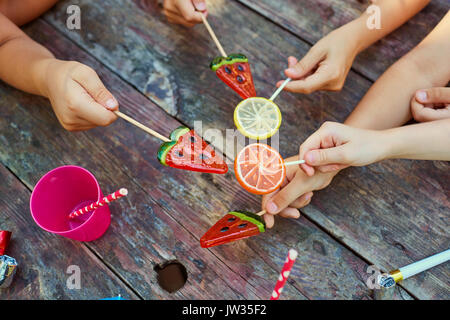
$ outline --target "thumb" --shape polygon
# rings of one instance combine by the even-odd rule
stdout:
[[[319,166],[331,164],[348,164],[348,160],[345,154],[345,146],[341,145],[333,148],[321,149],[311,150],[306,153],[304,158],[307,164],[314,166]]]
[[[417,101],[423,104],[430,103],[443,103],[445,104],[450,103],[450,88],[442,87],[437,87],[433,88],[427,89],[417,91],[415,96]]]
[[[106,88],[95,71],[89,68],[84,68],[80,73],[75,74],[74,78],[89,94],[97,103],[108,109],[113,111],[118,110],[119,105],[117,101],[110,91]]]
[[[313,70],[316,67],[323,57],[323,54],[316,51],[310,50],[298,63],[291,67],[285,70],[285,74],[289,77],[293,79],[299,79],[303,77]]]
[[[206,11],[206,1],[204,0],[192,0],[192,2],[194,6],[197,11]]]
[[[266,211],[270,214],[277,214],[287,207],[300,196],[308,190],[301,190],[306,189],[306,185],[300,183],[300,179],[296,176],[291,182],[281,189],[271,198],[267,202],[266,207],[265,205]]]

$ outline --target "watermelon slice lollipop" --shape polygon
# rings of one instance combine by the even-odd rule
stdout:
[[[200,242],[201,247],[206,248],[231,242],[253,236],[265,231],[265,224],[262,218],[254,213],[243,211],[231,211],[215,224],[201,237]]]
[[[195,132],[195,131],[183,126],[181,126],[173,131],[170,136],[171,141],[165,142],[161,145],[158,151],[158,159],[163,165],[181,169],[200,172],[224,174],[228,171],[228,167],[222,157],[216,154],[215,150],[200,137]]]
[[[231,54],[226,57],[217,57],[211,62],[210,67],[212,70],[216,72],[217,76],[236,92],[244,99],[251,97],[255,97],[256,93],[250,68],[247,57],[242,54]]]

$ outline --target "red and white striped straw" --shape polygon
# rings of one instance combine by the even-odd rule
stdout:
[[[298,255],[297,251],[293,249],[290,249],[284,265],[277,282],[271,296],[270,300],[278,300],[282,291],[283,288]]]
[[[87,206],[71,213],[69,216],[70,219],[77,217],[86,213],[92,211],[113,201],[119,199],[128,194],[128,190],[124,188],[121,188],[121,189],[107,196],[102,199]]]

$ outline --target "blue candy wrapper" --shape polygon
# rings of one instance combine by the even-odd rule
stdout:
[[[18,265],[16,260],[13,258],[6,255],[2,255],[1,257],[0,255],[0,289],[7,288],[11,283],[15,274]]]

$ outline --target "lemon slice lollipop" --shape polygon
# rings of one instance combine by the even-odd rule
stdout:
[[[234,122],[239,131],[244,135],[252,139],[259,140],[267,139],[275,134],[278,130],[282,121],[282,116],[279,108],[274,102],[268,99],[260,97],[251,97],[240,102],[237,106],[234,112]]]
[[[257,140],[264,140],[274,135],[278,130],[281,124],[282,116],[279,108],[273,101],[288,83],[292,80],[288,77],[269,99],[258,97],[251,97],[244,100],[237,105],[234,112],[234,122],[239,131],[245,136]]]

